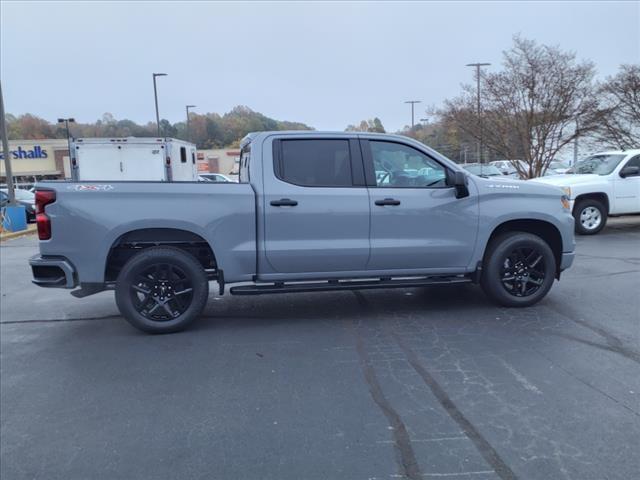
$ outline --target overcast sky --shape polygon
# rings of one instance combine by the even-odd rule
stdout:
[[[170,75],[158,80],[161,116],[173,122],[183,120],[185,104],[197,104],[196,112],[224,112],[241,104],[280,120],[302,121],[318,129],[343,130],[348,124],[379,115],[386,129],[393,132],[410,122],[410,108],[403,100],[422,99],[423,106],[436,105],[459,92],[460,83],[472,80],[472,70],[463,65],[475,61],[491,62],[493,70],[499,68],[502,51],[510,46],[514,34],[575,51],[579,58],[594,60],[601,77],[613,74],[621,63],[640,63],[640,2],[457,2],[321,3],[91,2],[1,2],[1,77],[7,111],[14,114],[32,113],[53,121],[59,116],[73,116],[81,122],[96,121],[104,112],[143,123],[155,119],[151,72],[165,72]],[[421,107],[415,117],[423,116]]]

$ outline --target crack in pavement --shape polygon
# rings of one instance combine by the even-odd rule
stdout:
[[[105,316],[97,317],[73,318],[65,318],[34,320],[14,320],[0,321],[0,325],[23,324],[31,324],[54,323],[79,322],[82,321],[96,321],[112,319],[117,318],[121,318],[121,315],[109,315]]]
[[[581,343],[592,347],[619,354],[635,362],[640,363],[640,355],[633,351],[629,352],[620,349],[609,345],[605,345],[595,342],[583,339],[572,335],[557,332],[548,334],[551,335],[567,339],[573,341]]]
[[[447,413],[456,423],[471,441],[481,455],[494,470],[497,475],[503,480],[513,480],[517,478],[513,471],[498,454],[498,453],[484,437],[457,407],[446,392],[438,382],[422,364],[415,353],[396,332],[390,331],[389,333],[394,339],[404,353],[409,363],[422,379]]]
[[[392,429],[398,458],[398,463],[403,476],[412,480],[417,480],[423,478],[406,427],[397,411],[393,408],[384,394],[378,378],[370,358],[364,344],[359,325],[355,324],[356,348],[363,374],[371,396],[373,400],[383,413]]]
[[[383,327],[387,334],[393,338],[400,348],[409,364],[421,378],[451,419],[455,421],[465,435],[473,444],[498,477],[503,480],[515,480],[518,478],[513,471],[505,462],[491,445],[457,407],[442,387],[420,362],[416,354],[404,342],[395,331],[389,331],[387,327]],[[370,305],[362,293],[358,291],[353,291],[355,297],[360,305],[365,311],[370,310]],[[359,335],[359,348],[363,348],[362,340]],[[410,439],[406,438],[410,446]]]
[[[564,311],[566,306],[561,307],[557,305],[546,305],[547,307],[563,317],[595,333],[603,338],[607,344],[609,350],[637,363],[640,363],[640,353],[624,345],[622,340],[602,327],[596,326],[586,321],[580,319],[574,318],[576,315],[569,311]],[[576,338],[570,338],[573,340],[582,341],[582,343],[590,344],[588,341],[583,341]],[[598,344],[594,344],[593,346],[598,346]]]

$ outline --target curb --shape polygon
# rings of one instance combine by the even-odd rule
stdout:
[[[0,233],[0,242],[7,240],[13,239],[28,235],[35,234],[37,230],[35,224],[29,224],[26,230],[15,232],[6,232],[4,231]]]

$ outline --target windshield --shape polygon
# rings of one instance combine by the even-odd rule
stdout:
[[[625,156],[624,154],[604,154],[600,155],[593,155],[577,162],[567,173],[576,174],[588,174],[607,175],[611,173]]]
[[[556,169],[564,169],[569,168],[569,166],[561,162],[557,161],[553,161],[549,163],[549,168]]]
[[[502,176],[501,171],[494,165],[468,165],[463,167],[471,173],[480,176]]]

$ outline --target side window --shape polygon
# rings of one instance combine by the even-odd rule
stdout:
[[[297,139],[295,140],[280,140],[280,157],[277,161],[276,175],[283,181],[301,186],[318,187],[345,187],[353,185],[349,143],[349,139]]]
[[[436,161],[414,148],[398,143],[371,140],[369,143],[371,150],[374,165],[377,187],[384,187],[403,188],[446,187],[446,169]]]
[[[626,163],[625,167],[631,166],[635,166],[640,168],[640,155],[636,155],[636,156],[632,158]]]
[[[187,156],[186,147],[180,147],[180,153],[181,163],[186,163],[187,161]]]
[[[249,170],[250,154],[250,150],[245,150],[243,149],[241,153],[239,164],[239,174],[238,183],[247,183],[250,181]]]
[[[195,166],[196,162],[196,157],[195,152],[192,151],[192,164],[194,164]]]

